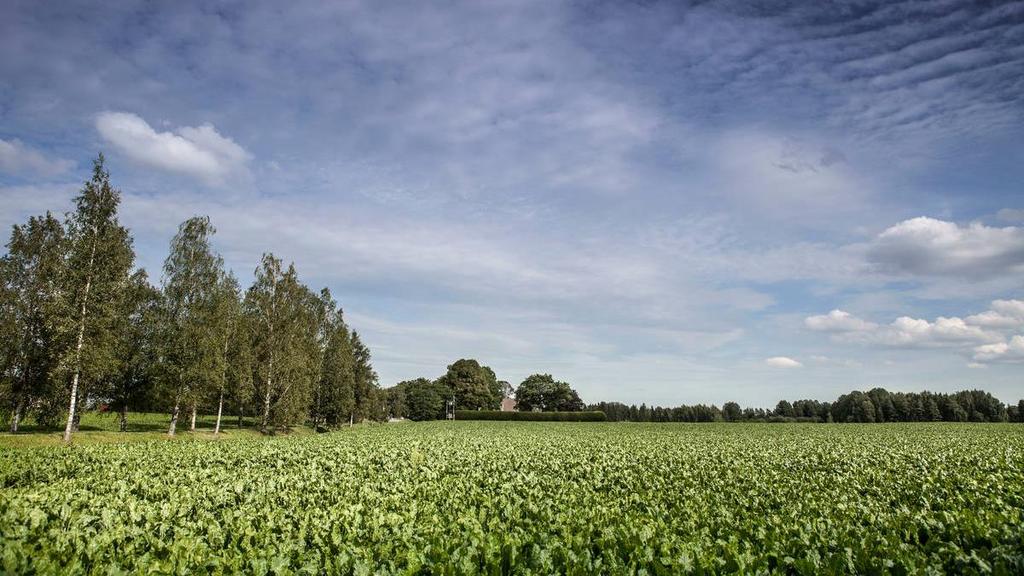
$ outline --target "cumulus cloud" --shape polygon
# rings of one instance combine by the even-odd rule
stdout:
[[[1024,336],[1020,335],[1015,335],[1007,342],[1002,342],[978,346],[974,349],[973,360],[977,363],[983,363],[1004,362],[1017,363],[1024,362]]]
[[[59,175],[74,167],[74,162],[68,160],[48,158],[37,150],[27,146],[17,139],[8,140],[0,139],[0,172],[9,174],[26,175],[33,175],[49,177]]]
[[[968,325],[963,319],[956,317],[939,317],[933,322],[923,319],[918,319],[905,316],[899,318],[876,333],[875,338],[878,342],[892,346],[906,346],[911,347],[952,345],[964,343],[990,342],[1002,338],[997,334],[988,332],[979,327]]]
[[[791,358],[783,356],[777,356],[765,359],[764,363],[770,367],[779,368],[799,368],[804,365],[800,362]]]
[[[902,316],[887,325],[880,325],[864,320],[844,311],[836,309],[827,314],[807,317],[804,322],[806,327],[815,331],[832,333],[836,340],[877,344],[896,347],[924,347],[988,343],[995,342],[1002,339],[1000,333],[986,329],[1004,325],[984,324],[977,320],[983,317],[988,320],[987,314],[998,314],[992,311],[963,319],[959,317],[939,317],[932,321],[906,316]],[[1019,301],[1001,301],[993,302],[993,307],[998,302],[1003,309],[1007,309],[1002,303],[1012,304]]]
[[[983,367],[986,363],[1005,362],[1015,363],[1024,361],[1024,336],[1014,333],[1024,327],[1024,300],[994,300],[987,311],[965,317],[939,317],[932,321],[904,316],[898,318],[888,325],[879,325],[861,319],[840,310],[834,310],[828,314],[806,317],[805,326],[811,330],[830,333],[833,340],[840,342],[851,342],[897,348],[951,348],[971,358],[970,367]]]
[[[991,309],[981,313],[969,316],[965,319],[967,323],[986,328],[999,329],[1010,329],[1024,327],[1024,300],[994,300],[991,305]]]
[[[197,127],[182,127],[173,132],[157,132],[140,116],[125,112],[104,112],[97,115],[95,123],[97,130],[104,139],[127,157],[146,166],[188,175],[209,184],[222,184],[231,176],[245,173],[247,164],[251,157],[248,152],[232,140],[222,135],[210,124],[204,124]]]
[[[864,320],[842,310],[834,309],[827,314],[812,316],[805,319],[805,325],[812,330],[830,332],[854,332],[870,330],[877,328],[876,324]]]
[[[1024,270],[1024,228],[1011,226],[999,228],[977,223],[961,226],[955,223],[926,217],[918,217],[895,224],[880,234],[868,251],[868,259],[884,271],[899,274],[946,276],[992,276]]]

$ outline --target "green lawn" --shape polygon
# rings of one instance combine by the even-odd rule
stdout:
[[[719,574],[1023,574],[1024,565],[1024,426],[1009,424],[776,425],[493,422],[432,422],[359,427],[328,434],[264,438],[238,438],[230,442],[142,442],[0,450],[0,572],[6,573],[513,574]]]
[[[176,435],[172,438],[167,435],[170,417],[167,413],[142,413],[132,412],[127,415],[128,429],[125,433],[119,431],[119,414],[110,412],[102,413],[91,411],[83,414],[79,431],[73,435],[73,443],[83,445],[102,443],[138,442],[142,441],[215,440],[263,437],[258,428],[258,423],[252,418],[243,418],[243,427],[239,429],[237,416],[223,417],[221,431],[218,436],[213,436],[216,415],[198,415],[197,420],[197,431],[189,432],[190,416],[186,415],[179,419]],[[63,429],[42,428],[30,420],[21,426],[17,434],[0,433],[0,447],[62,446]],[[287,433],[291,435],[302,435],[312,433],[308,427],[296,427]],[[2,430],[9,430],[9,424],[5,423]]]

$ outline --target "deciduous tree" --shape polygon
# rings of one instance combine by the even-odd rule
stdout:
[[[67,248],[54,323],[55,330],[61,336],[60,359],[56,372],[70,380],[67,422],[63,440],[68,443],[77,424],[81,401],[87,396],[88,389],[113,373],[116,365],[117,320],[123,291],[126,287],[134,256],[128,231],[118,222],[117,213],[121,193],[111,185],[109,174],[104,167],[104,159],[101,154],[94,164],[92,177],[75,199],[75,211],[69,216],[66,228]]]

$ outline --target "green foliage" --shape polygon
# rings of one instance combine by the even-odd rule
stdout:
[[[414,380],[402,382],[393,388],[396,395],[401,394],[405,410],[404,413],[395,414],[416,421],[442,419],[445,415],[445,401],[449,399],[450,393],[448,389],[443,383],[431,381],[425,378],[421,378]]]
[[[55,379],[69,381],[69,405],[65,440],[70,440],[82,402],[102,381],[115,373],[118,360],[116,353],[123,294],[135,259],[130,234],[116,219],[121,193],[111,185],[109,173],[104,169],[104,160],[101,154],[94,164],[93,175],[75,199],[75,211],[69,215],[66,225],[64,259],[54,313],[51,318],[57,339],[54,349],[59,359],[53,372]]]
[[[158,290],[150,285],[145,270],[133,270],[134,256],[130,234],[117,220],[120,192],[112,186],[101,154],[63,224],[48,213],[13,228],[6,254],[0,257],[0,415],[15,433],[26,418],[46,429],[55,424],[62,411],[66,413],[65,442],[78,429],[82,410],[109,407],[125,416],[132,408],[171,412],[169,432],[174,435],[181,412],[188,414],[193,425],[201,411],[260,416],[260,428],[267,433],[301,425],[309,418],[320,428],[336,426],[346,421],[385,418],[387,398],[380,392],[369,349],[344,323],[340,309],[325,288],[318,296],[299,281],[295,269],[266,253],[243,303],[239,283],[210,244],[215,229],[207,216],[194,216],[181,224],[171,243]],[[129,427],[123,416],[119,427]]]
[[[313,297],[299,281],[293,264],[283,269],[282,262],[271,254],[264,254],[260,267],[256,271],[255,281],[246,294],[245,306],[253,349],[255,398],[261,418],[261,428],[266,432],[271,424],[285,427],[301,423],[307,415],[311,400],[312,383],[317,376],[316,341],[316,319],[308,304]]]
[[[437,381],[444,386],[454,395],[457,409],[469,410],[486,409],[497,409],[502,399],[502,386],[497,379],[493,370],[472,359],[460,359],[449,366],[445,375]]]
[[[368,419],[379,420],[384,419],[382,400],[378,393],[378,375],[372,367],[370,351],[362,342],[357,332],[353,331],[351,335],[351,350],[353,362],[354,395],[356,420]]]
[[[319,374],[315,384],[311,414],[314,425],[319,428],[336,427],[346,422],[356,412],[356,360],[353,354],[351,335],[343,320],[342,312],[332,298],[328,290],[324,288],[317,302],[316,308]]]
[[[154,382],[158,374],[156,367],[159,363],[160,354],[158,334],[162,317],[162,298],[160,292],[150,284],[145,271],[139,270],[130,277],[127,286],[122,295],[116,355],[118,362],[116,371],[99,392],[104,397],[110,399],[111,407],[121,414],[120,428],[123,432],[127,426],[127,413],[132,405],[146,402],[155,389]]]
[[[30,217],[26,224],[14,226],[7,246],[8,252],[0,261],[0,369],[0,396],[10,413],[12,431],[16,431],[20,420],[30,414],[47,421],[55,421],[60,410],[62,389],[54,385],[51,375],[55,370],[58,357],[58,344],[55,318],[59,284],[62,274],[65,243],[63,226],[48,212],[42,217]]]
[[[520,421],[576,422],[602,422],[607,420],[606,415],[599,411],[503,411],[497,410],[457,410],[456,415],[456,420]]]
[[[488,422],[433,422],[356,428],[332,434],[223,442],[174,442],[0,450],[0,573],[515,574],[1022,574],[1024,563],[1024,429],[1007,424],[921,424],[822,426],[591,424]]]
[[[165,304],[165,317],[162,328],[163,355],[166,372],[166,381],[173,408],[169,433],[174,434],[182,406],[195,407],[222,376],[223,370],[220,362],[223,346],[217,334],[218,298],[218,286],[223,273],[223,262],[210,246],[210,237],[216,232],[208,217],[196,216],[183,222],[171,242],[169,254],[164,263],[163,293]]]
[[[514,392],[518,410],[527,412],[536,409],[543,411],[558,411],[569,412],[583,410],[584,405],[576,391],[565,382],[557,381],[549,374],[533,374],[525,379]]]
[[[700,404],[671,407],[626,405],[618,402],[601,402],[590,405],[590,409],[601,410],[613,421],[654,422],[712,422],[720,420],[758,422],[855,422],[864,423],[945,421],[1004,422],[1024,421],[1020,414],[1024,411],[1024,400],[1019,408],[1005,405],[989,393],[979,390],[962,391],[951,393],[922,392],[918,393],[890,392],[882,388],[875,388],[867,392],[855,391],[841,396],[834,402],[803,399],[794,401],[780,400],[773,410],[750,408],[741,409],[736,402],[726,402],[720,410],[717,406]]]

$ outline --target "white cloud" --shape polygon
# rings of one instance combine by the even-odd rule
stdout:
[[[218,133],[212,125],[206,124],[196,127],[183,127],[174,132],[156,132],[145,120],[134,114],[123,112],[103,112],[96,116],[96,128],[102,137],[124,155],[146,166],[189,175],[209,184],[223,184],[230,176],[245,174],[251,155],[232,140]]]
[[[825,315],[812,316],[805,319],[805,325],[812,330],[830,332],[855,332],[871,330],[877,328],[877,324],[863,320],[847,312],[838,309],[834,309]]]
[[[69,160],[48,158],[38,151],[27,146],[17,139],[7,140],[0,139],[0,172],[11,174],[28,174],[49,177],[59,175],[74,167],[75,163]]]
[[[1020,335],[1015,335],[1007,342],[1002,342],[978,346],[974,349],[973,360],[978,363],[1006,362],[1017,363],[1024,362],[1024,336]]]
[[[969,368],[983,367],[983,363],[1000,362],[1024,362],[1024,336],[1011,334],[1024,327],[1024,300],[993,300],[989,310],[963,318],[957,317],[938,317],[933,321],[905,316],[901,316],[888,325],[878,325],[864,321],[840,310],[834,310],[827,315],[812,316],[805,319],[805,326],[813,330],[832,333],[832,339],[841,342],[850,342],[897,348],[951,348],[972,359]]]
[[[956,317],[938,317],[934,322],[904,316],[897,319],[889,325],[883,328],[874,335],[874,340],[885,345],[914,347],[921,346],[936,346],[967,343],[990,342],[1000,339],[1000,335],[985,331],[980,327],[968,325],[963,319]]]
[[[992,329],[1011,329],[1024,326],[1024,301],[1018,300],[994,300],[991,305],[991,309],[981,313],[969,316],[965,320],[970,324]]]
[[[798,361],[788,357],[782,356],[778,356],[776,357],[772,357],[765,359],[764,363],[769,366],[777,368],[799,368],[804,365]]]
[[[1015,318],[1020,320],[1024,320],[1024,301],[1020,300],[996,300],[991,303],[992,310],[1002,315]]]
[[[875,240],[868,252],[868,259],[886,272],[913,275],[992,276],[1024,270],[1024,229],[1012,226],[1000,228],[986,226],[977,222],[964,226],[951,222],[925,217],[917,217],[897,224],[882,232]]]

